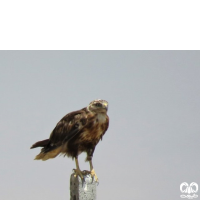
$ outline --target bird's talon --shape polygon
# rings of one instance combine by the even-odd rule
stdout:
[[[96,183],[97,187],[99,185],[99,181],[97,179]]]
[[[84,175],[86,175],[90,174],[90,171],[86,170],[83,171]]]
[[[90,173],[92,178],[93,178],[93,181],[95,178],[95,182],[98,182],[98,178],[93,168]]]
[[[79,176],[83,181],[84,178],[83,173],[79,170],[81,169],[73,169],[74,173],[74,177],[75,177]]]

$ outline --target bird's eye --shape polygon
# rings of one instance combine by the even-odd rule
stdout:
[[[94,104],[98,107],[101,107],[101,104],[99,103]]]

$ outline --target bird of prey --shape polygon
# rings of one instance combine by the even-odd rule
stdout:
[[[74,169],[75,173],[75,176],[80,176],[83,181],[83,179],[85,174],[90,174],[98,182],[98,178],[95,172],[93,167],[92,160],[93,154],[96,146],[107,130],[109,125],[109,118],[107,114],[108,106],[108,102],[104,100],[99,99],[93,101],[86,107],[80,110],[72,112],[64,116],[57,124],[51,133],[49,139],[39,141],[32,145],[31,148],[42,147],[41,151],[35,158],[35,160],[42,160],[44,161],[55,157],[60,154],[66,155],[69,157],[75,158],[76,169]],[[89,161],[90,167],[90,171],[81,171],[79,167],[78,159],[78,155],[83,152],[87,153],[86,161]]]

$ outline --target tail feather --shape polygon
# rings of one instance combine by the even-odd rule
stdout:
[[[55,158],[60,152],[61,154],[61,151],[62,147],[60,146],[55,146],[51,144],[49,139],[47,139],[45,140],[36,142],[36,143],[31,146],[31,149],[38,147],[44,147],[40,150],[42,151],[35,157],[35,160],[43,160],[43,161],[47,160],[51,158]]]
[[[61,154],[61,147],[59,147],[55,149],[48,152],[45,152],[41,151],[35,158],[35,160],[43,160],[43,161],[47,160],[51,158],[55,158],[60,152]]]
[[[44,147],[49,143],[49,139],[47,139],[45,140],[39,141],[34,144],[30,147],[32,149],[38,147]]]

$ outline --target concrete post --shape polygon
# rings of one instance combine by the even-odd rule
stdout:
[[[91,175],[85,175],[84,177],[85,181],[82,181],[80,177],[79,176],[75,177],[74,178],[74,173],[72,173],[70,179],[70,200],[96,200],[96,185],[97,185],[96,181],[92,179]]]

